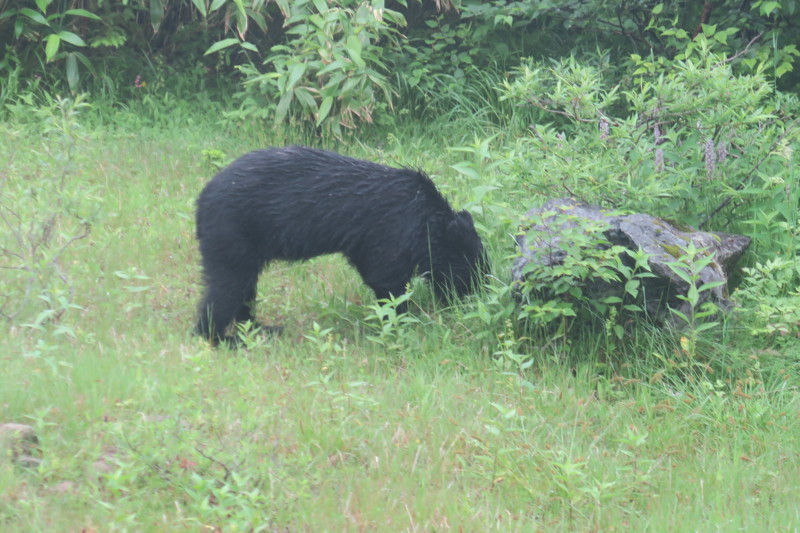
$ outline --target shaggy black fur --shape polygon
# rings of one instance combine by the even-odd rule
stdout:
[[[436,294],[442,298],[452,292],[459,296],[469,293],[477,284],[485,266],[484,248],[468,211],[455,212],[424,173],[408,169],[398,169],[302,146],[260,150],[244,155],[222,171],[208,183],[198,199],[196,216],[197,230],[207,290],[200,307],[196,332],[214,342],[231,339],[222,335],[230,323],[252,320],[251,308],[260,271],[273,259],[301,260],[339,251],[346,256],[378,298],[402,295],[415,271],[431,279]]]

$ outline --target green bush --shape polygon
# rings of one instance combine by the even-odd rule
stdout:
[[[51,340],[67,335],[74,338],[73,328],[62,319],[72,310],[80,308],[74,303],[74,282],[66,255],[88,236],[100,213],[99,202],[83,184],[73,181],[78,158],[77,147],[81,134],[77,115],[88,106],[83,95],[74,98],[50,98],[41,106],[27,105],[27,113],[32,115],[29,127],[35,128],[42,140],[32,164],[25,156],[18,162],[12,157],[8,172],[0,178],[0,267],[5,274],[0,279],[0,316],[12,322],[43,333],[35,349],[28,355],[42,355],[52,349]],[[10,132],[10,138],[16,137],[15,132]]]
[[[555,248],[545,247],[536,254],[546,253],[548,257],[538,257],[526,264],[522,271],[524,279],[518,286],[521,302],[520,317],[539,329],[557,327],[557,336],[567,336],[573,325],[590,323],[597,318],[602,323],[610,319],[614,322],[610,327],[619,339],[623,336],[624,330],[621,324],[631,313],[641,313],[643,309],[639,304],[641,279],[650,275],[646,257],[629,252],[625,247],[611,244],[603,235],[609,228],[608,223],[583,220],[571,215],[554,212],[543,212],[534,219],[525,221],[529,228],[525,232],[526,242],[553,242]],[[551,228],[560,228],[557,242],[552,240]],[[557,263],[549,259],[559,257]]]
[[[624,83],[616,83],[606,53],[584,61],[573,57],[546,62],[526,61],[498,89],[505,104],[522,108],[518,115],[532,119],[525,129],[508,129],[472,146],[457,147],[452,150],[478,154],[475,146],[481,145],[480,158],[452,165],[460,174],[476,182],[473,192],[475,208],[493,215],[484,222],[514,232],[513,215],[554,198],[568,196],[621,211],[650,213],[682,226],[744,234],[753,237],[752,252],[743,262],[797,255],[797,210],[800,197],[794,172],[795,146],[799,137],[797,99],[775,90],[762,73],[737,74],[729,59],[713,52],[706,36],[699,36],[681,59],[631,57],[625,66]],[[576,338],[576,324],[603,324],[610,343],[621,339],[639,310],[637,298],[641,276],[648,275],[644,258],[636,270],[623,250],[613,250],[600,236],[603,228],[585,228],[565,240],[565,263],[548,267],[530,264],[527,281],[520,286],[523,303],[518,317],[551,336]],[[689,283],[695,288],[685,297],[693,312],[674,315],[675,322],[686,326],[680,349],[694,357],[703,343],[700,333],[709,330],[712,337],[719,336],[727,323],[720,320],[717,309],[699,304],[700,293],[712,287]],[[485,324],[498,324],[509,317],[502,306],[483,307],[475,312]],[[619,280],[625,289],[618,294],[598,296],[585,288],[609,279]],[[692,278],[690,255],[700,253],[688,249],[673,267]],[[531,228],[537,221],[520,221]]]
[[[79,64],[92,71],[92,63],[82,51],[89,44],[81,37],[79,27],[97,26],[102,19],[93,12],[82,8],[65,8],[63,3],[54,6],[52,0],[37,0],[33,2],[23,1],[17,6],[6,6],[0,2],[0,35],[8,36],[0,39],[0,45],[10,52],[12,41],[15,47],[0,63],[0,71],[11,70],[22,62],[31,63],[38,60],[42,71],[46,63],[57,62],[63,63],[65,77],[69,87],[73,92],[78,89],[81,74]],[[99,40],[91,44],[104,44]]]
[[[628,83],[609,87],[601,71],[571,58],[546,65],[532,62],[522,65],[501,89],[504,98],[519,105],[536,107],[543,115],[540,123],[531,125],[530,133],[517,139],[502,169],[519,181],[519,189],[535,196],[562,196],[565,192],[585,200],[625,210],[646,212],[701,228],[748,233],[757,225],[768,250],[757,243],[758,253],[765,254],[787,238],[780,226],[760,224],[761,217],[793,219],[797,204],[796,184],[783,177],[791,175],[795,156],[791,146],[800,136],[797,99],[776,92],[761,74],[736,75],[727,59],[700,45],[685,60],[631,58]]]
[[[406,24],[401,14],[383,7],[383,0],[367,2],[345,1],[330,5],[325,2],[297,2],[286,6],[285,23],[288,42],[272,47],[263,64],[263,71],[250,64],[239,66],[245,77],[240,112],[242,116],[273,119],[276,124],[285,121],[305,123],[340,136],[343,128],[351,129],[359,124],[371,122],[377,109],[385,111],[392,107],[392,87],[385,74],[386,68],[383,58],[383,48],[397,45],[396,27]]]
[[[766,338],[770,342],[781,346],[793,343],[797,345],[800,338],[800,290],[797,286],[800,282],[800,267],[796,259],[776,258],[744,269],[745,281],[733,294],[734,300],[741,306],[736,310],[752,335]]]

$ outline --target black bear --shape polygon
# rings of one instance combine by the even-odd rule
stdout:
[[[273,259],[301,260],[340,251],[357,270],[378,298],[402,295],[415,271],[431,279],[436,296],[465,295],[476,287],[486,265],[484,248],[468,211],[455,212],[424,173],[406,168],[392,168],[322,150],[293,146],[254,151],[241,157],[224,169],[206,185],[197,202],[196,227],[207,289],[200,307],[196,332],[214,343],[234,340],[223,335],[230,323],[250,320],[259,272]]]

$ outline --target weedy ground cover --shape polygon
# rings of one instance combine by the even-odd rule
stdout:
[[[111,121],[73,100],[51,100],[7,120],[0,152],[2,232],[0,421],[30,423],[40,435],[43,463],[35,470],[0,462],[0,529],[7,531],[168,531],[173,530],[280,531],[793,531],[800,527],[798,356],[791,343],[763,344],[733,319],[702,335],[688,336],[645,326],[566,337],[549,330],[530,332],[520,323],[506,282],[516,208],[498,192],[507,177],[490,164],[488,142],[469,144],[472,132],[449,125],[414,126],[391,135],[375,130],[369,140],[328,146],[359,157],[426,168],[449,197],[476,213],[495,265],[495,278],[479,296],[448,308],[434,301],[423,282],[412,285],[411,314],[399,317],[373,297],[342,259],[330,256],[299,264],[275,264],[264,274],[259,293],[260,317],[287,325],[283,336],[269,339],[244,329],[240,350],[213,349],[190,333],[201,288],[193,220],[194,199],[217,166],[248,150],[278,142],[270,134],[221,128],[209,117],[143,128],[135,115],[121,112]],[[179,107],[173,117],[192,116]]]

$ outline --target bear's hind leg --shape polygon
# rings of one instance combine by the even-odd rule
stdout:
[[[246,288],[243,302],[239,309],[236,313],[234,319],[235,323],[243,323],[249,321],[253,322],[254,318],[253,309],[255,305],[256,295],[257,280],[254,279]]]
[[[252,316],[250,306],[255,296],[255,292],[258,270],[256,266],[244,269],[240,263],[236,268],[222,267],[206,268],[207,293],[200,307],[196,332],[215,344],[224,339],[225,331],[232,322],[236,322],[250,320]]]

